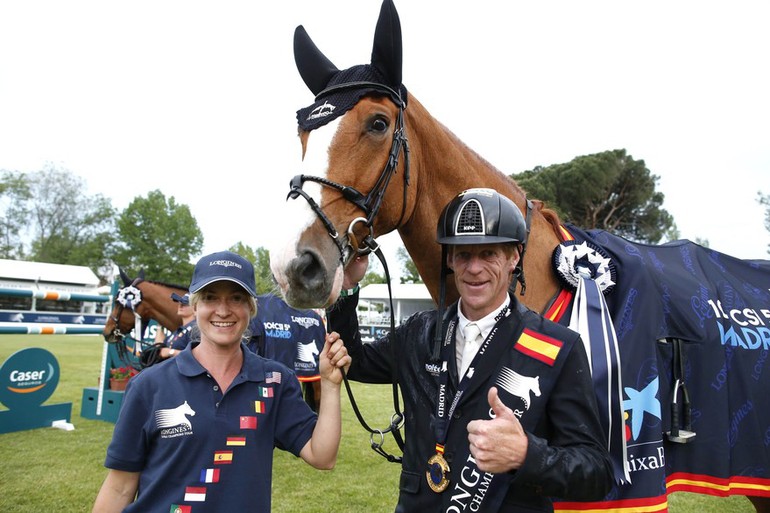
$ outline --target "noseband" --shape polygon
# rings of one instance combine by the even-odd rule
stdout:
[[[366,88],[385,92],[390,97],[399,99],[396,103],[399,108],[391,146],[387,162],[377,181],[369,193],[365,195],[354,188],[337,183],[325,178],[299,174],[290,180],[290,190],[287,199],[295,199],[300,196],[304,198],[324,226],[340,252],[340,262],[344,265],[352,250],[358,255],[366,255],[377,249],[378,245],[374,237],[373,225],[383,201],[384,195],[391,180],[397,169],[399,155],[403,149],[404,157],[404,190],[401,215],[396,227],[400,226],[405,215],[407,196],[407,188],[409,184],[409,151],[408,142],[404,128],[404,112],[406,105],[397,92],[385,85],[371,82],[352,82],[327,88],[316,96],[316,101],[324,96],[343,90]],[[340,191],[344,199],[348,200],[363,212],[364,216],[353,219],[348,226],[346,244],[341,240],[334,225],[315,200],[303,190],[303,185],[308,180]],[[354,246],[350,241],[355,241],[354,228],[359,223],[363,223],[370,233]]]

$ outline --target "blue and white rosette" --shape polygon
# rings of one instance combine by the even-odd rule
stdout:
[[[615,480],[621,484],[632,482],[626,465],[627,457],[622,400],[622,386],[619,350],[615,330],[604,296],[612,290],[616,282],[616,269],[610,257],[600,248],[588,242],[566,241],[557,247],[553,256],[554,269],[563,283],[576,291],[569,327],[580,334],[588,357],[601,417],[613,466]]]

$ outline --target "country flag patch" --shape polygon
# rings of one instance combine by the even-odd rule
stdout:
[[[265,413],[266,410],[264,401],[255,401],[255,412],[258,413]]]
[[[179,505],[173,504],[170,509],[169,513],[192,513],[192,507],[188,505]]]
[[[184,500],[187,502],[200,502],[205,501],[206,495],[206,487],[185,487],[185,493]]]
[[[208,468],[206,469],[202,469],[201,472],[200,481],[203,483],[215,483],[219,482],[220,470],[212,468]]]
[[[260,387],[260,396],[266,398],[272,398],[274,393],[272,387]]]
[[[226,445],[229,446],[245,446],[246,444],[246,438],[244,437],[228,437],[226,441]]]
[[[281,382],[281,373],[276,371],[277,372],[271,372],[266,374],[266,377],[265,382],[268,383],[275,383],[280,384]]]
[[[514,346],[515,349],[552,367],[563,344],[563,342],[548,336],[525,328],[522,334]]]
[[[240,416],[240,429],[249,430],[253,430],[257,429],[257,416]]]
[[[216,451],[214,454],[214,464],[231,464],[233,457],[233,451]]]

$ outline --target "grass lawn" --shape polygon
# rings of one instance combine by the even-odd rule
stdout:
[[[101,336],[0,335],[0,364],[16,351],[25,347],[41,347],[55,354],[61,368],[61,376],[57,390],[46,404],[71,402],[74,431],[67,432],[49,427],[0,435],[0,513],[32,513],[51,511],[72,513],[89,512],[106,473],[103,463],[114,425],[108,422],[83,419],[80,415],[83,388],[97,386],[101,363],[102,341]],[[329,472],[316,471],[286,452],[276,451],[274,460],[273,511],[277,513],[324,513],[331,511],[338,513],[385,512],[393,510],[397,497],[399,466],[388,462],[370,449],[368,435],[358,424],[346,398],[343,402],[343,435],[337,467]],[[676,513],[754,512],[752,505],[743,497],[720,498],[676,492],[669,499],[669,512]],[[354,384],[354,394],[370,426],[384,427],[388,422],[392,411],[390,386]],[[398,452],[390,438],[385,448],[392,453]]]

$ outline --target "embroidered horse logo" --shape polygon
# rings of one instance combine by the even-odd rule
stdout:
[[[316,345],[315,340],[314,340],[307,344],[298,343],[298,350],[297,355],[299,360],[303,362],[310,363],[315,363],[315,355],[319,355],[319,351]]]
[[[524,376],[508,368],[503,367],[497,379],[496,384],[512,395],[521,398],[524,403],[525,409],[529,409],[532,391],[538,398],[541,394],[539,383],[539,376],[533,377]]]
[[[194,416],[195,413],[186,401],[183,404],[175,408],[159,410],[155,412],[155,418],[158,429],[161,429],[183,425],[190,429],[192,428],[191,423],[186,416]]]

